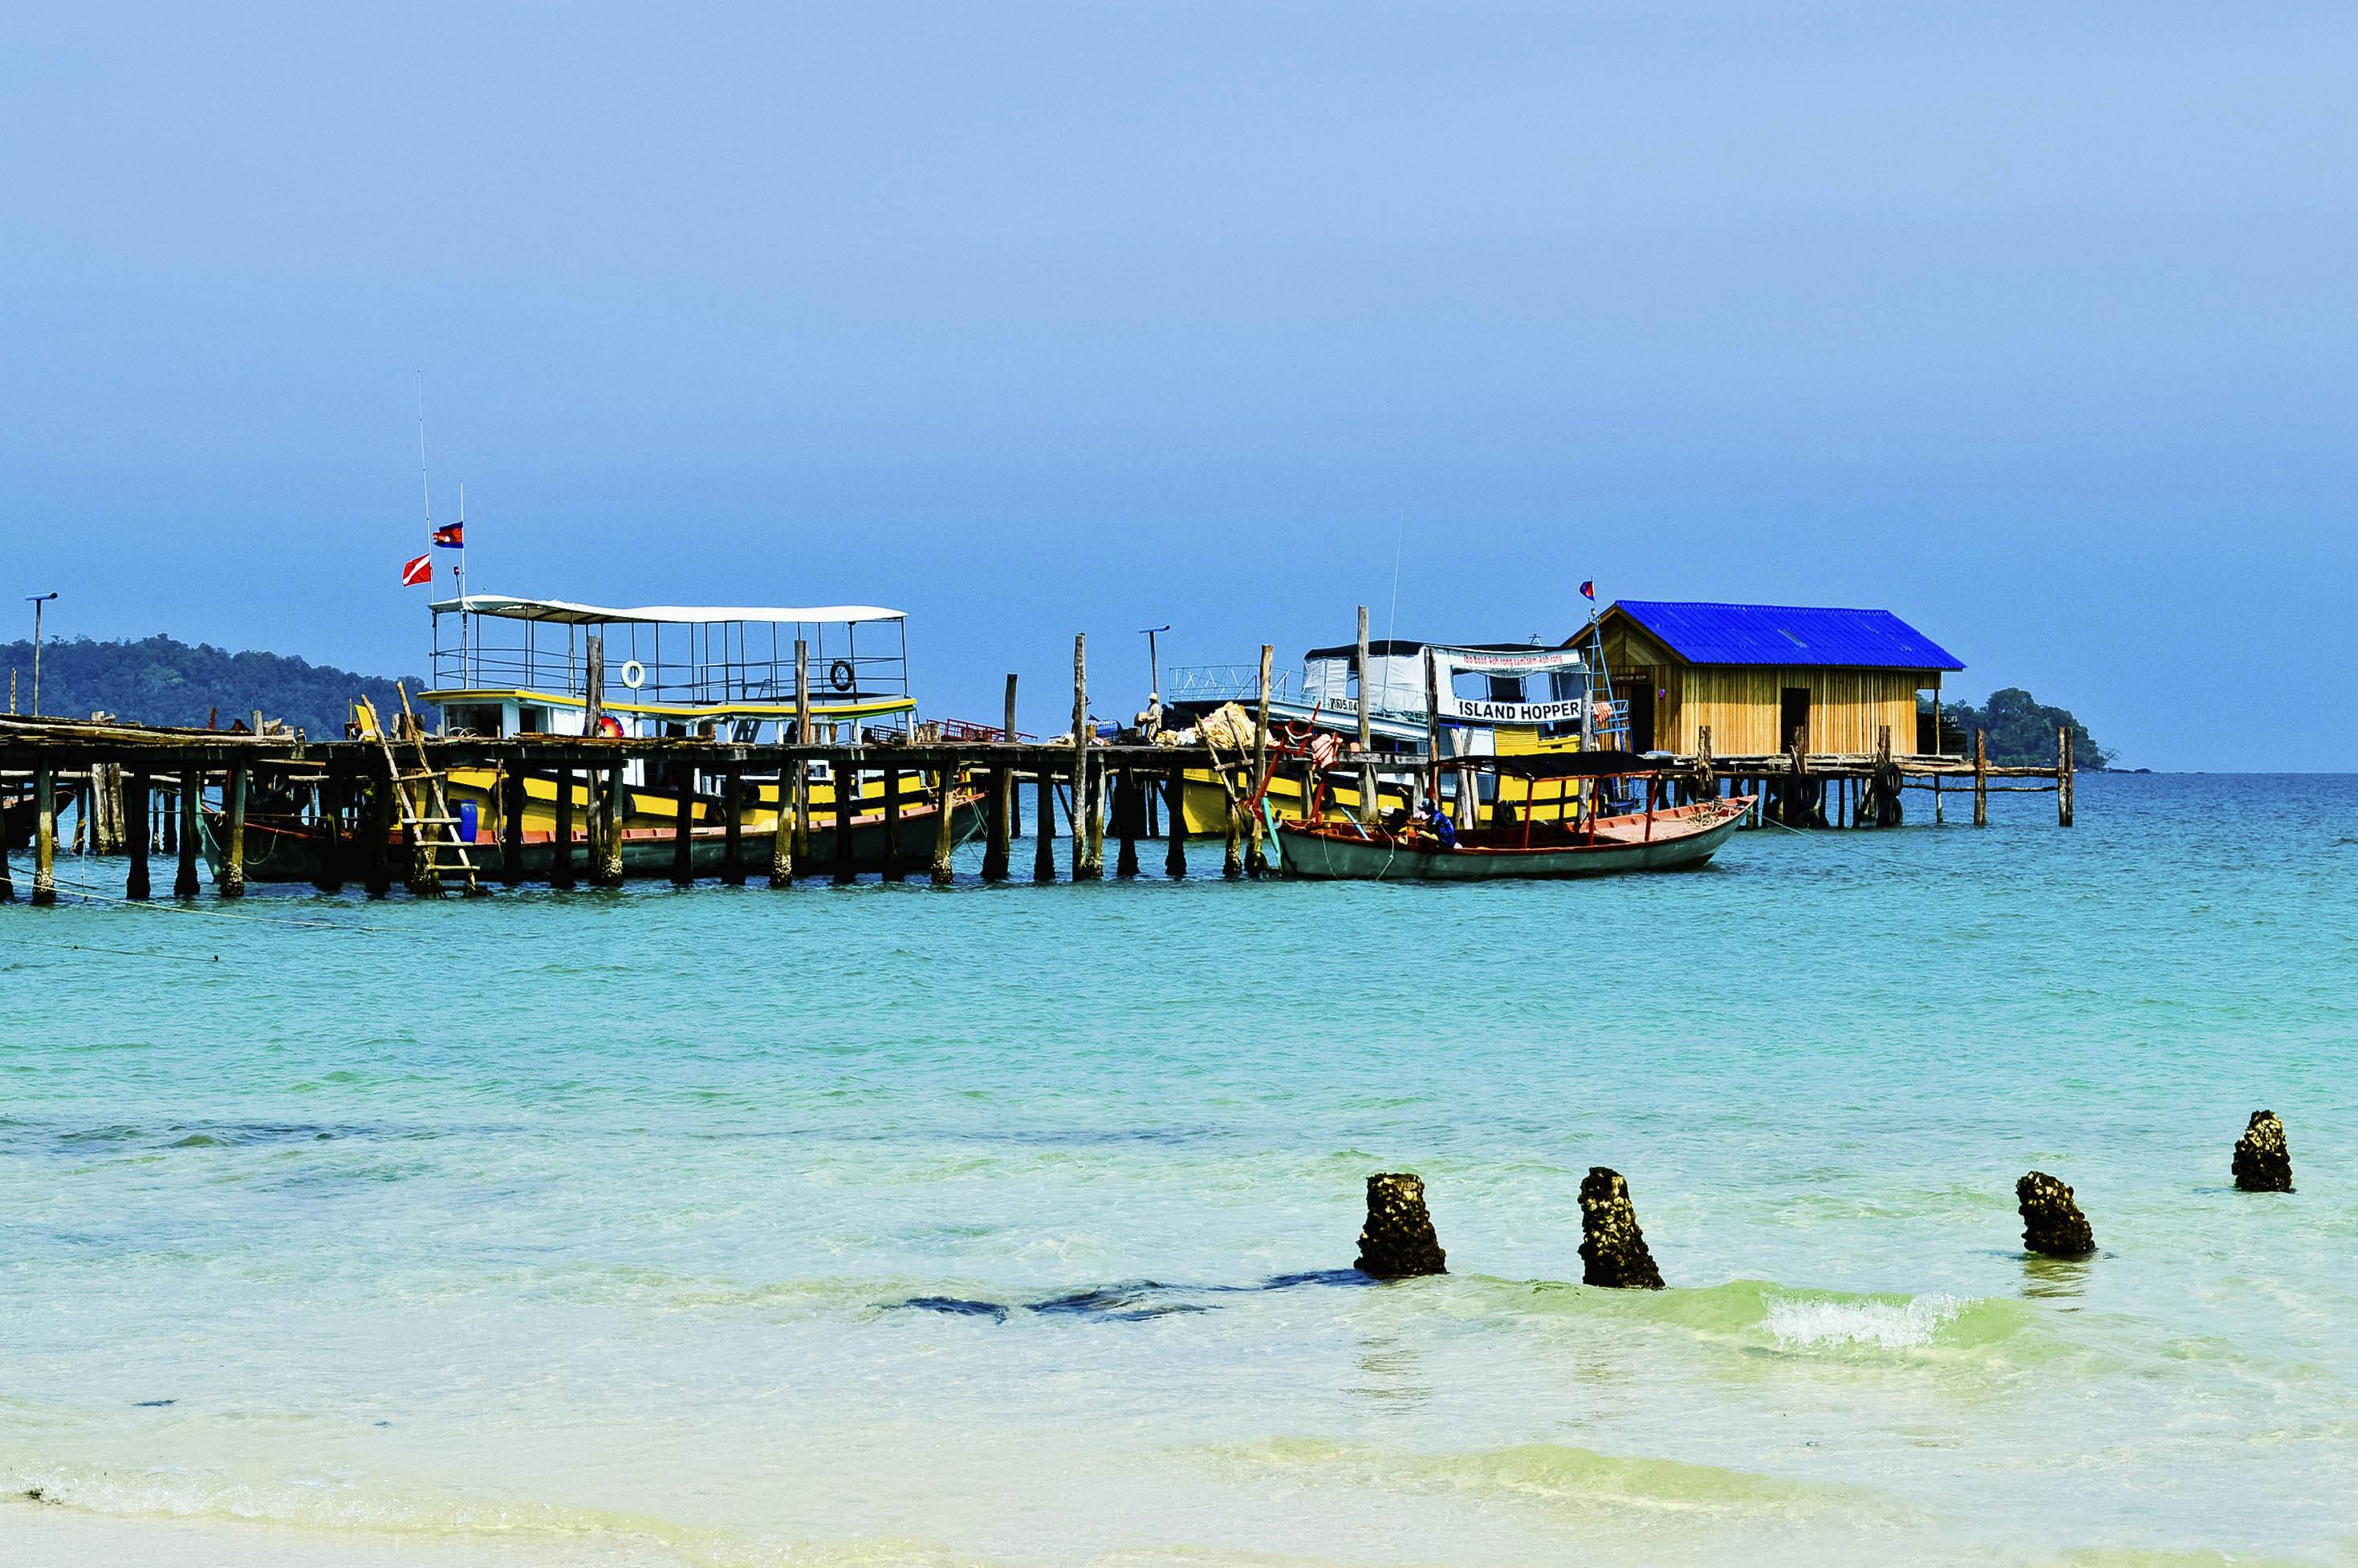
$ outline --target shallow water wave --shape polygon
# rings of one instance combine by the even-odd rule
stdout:
[[[1427,1454],[1322,1439],[1277,1439],[1228,1451],[1235,1459],[1276,1469],[1329,1473],[1363,1484],[1411,1487],[1439,1487],[1537,1503],[1576,1513],[1625,1513],[1632,1509],[1671,1512],[1719,1511],[1790,1513],[1833,1507],[1850,1498],[1849,1488],[1800,1482],[1705,1465],[1610,1455],[1563,1444],[1531,1444],[1479,1452]]]

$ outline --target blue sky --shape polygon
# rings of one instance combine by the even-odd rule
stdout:
[[[424,372],[438,514],[466,481],[476,588],[601,600],[872,601],[908,609],[919,691],[933,710],[987,717],[1013,668],[1045,723],[1079,630],[1112,676],[1144,684],[1134,627],[1171,622],[1166,660],[1217,663],[1342,639],[1367,601],[1403,634],[1494,640],[1567,632],[1583,577],[1611,596],[1887,605],[1959,653],[1967,696],[2013,683],[2071,707],[2136,764],[2358,768],[2350,611],[2358,436],[2358,14],[2346,6],[1001,4],[28,7],[0,59],[0,590],[61,589],[54,627],[103,637],[161,632],[390,672],[422,665],[426,593],[395,584],[420,541],[414,396]]]

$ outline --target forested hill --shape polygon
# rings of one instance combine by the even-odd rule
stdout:
[[[255,710],[323,739],[341,736],[353,697],[366,696],[384,712],[399,712],[399,699],[393,678],[364,676],[267,652],[233,652],[159,635],[137,641],[49,640],[43,649],[41,709],[47,715],[83,719],[102,709],[124,719],[152,724],[204,727],[216,709],[222,729]],[[0,645],[0,665],[15,672],[17,712],[32,711],[32,646],[22,640]],[[408,677],[412,701],[424,682]]]
[[[2056,759],[2056,736],[2059,727],[2072,730],[2075,768],[2101,772],[2116,762],[2116,755],[2099,747],[2070,709],[2039,703],[2026,689],[2010,687],[1996,690],[1979,709],[1963,702],[1943,705],[1943,749],[1968,753],[1975,729],[1987,731],[1989,762],[2000,765],[2052,765]]]

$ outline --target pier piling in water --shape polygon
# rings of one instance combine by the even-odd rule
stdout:
[[[1266,786],[1269,768],[1268,752],[1270,733],[1269,718],[1274,646],[1262,643],[1260,654],[1252,771],[1244,796],[1249,819],[1243,825],[1247,837],[1246,869],[1248,876],[1259,878],[1267,872],[1266,849],[1263,843],[1263,825],[1257,802]]]
[[[550,885],[555,890],[571,890],[577,885],[572,864],[573,843],[575,832],[575,771],[568,767],[557,771]]]
[[[848,752],[831,762],[830,773],[833,783],[835,839],[832,877],[837,886],[854,883],[857,875],[852,839],[852,823],[855,800],[860,788],[859,777],[851,764],[852,755]]]
[[[2263,1109],[2251,1112],[2247,1128],[2234,1148],[2232,1169],[2235,1186],[2244,1192],[2294,1192],[2288,1145],[2283,1122],[2272,1110]]]
[[[36,905],[50,905],[56,902],[55,864],[57,847],[57,820],[54,770],[44,766],[35,772],[35,849],[34,875],[30,902]]]
[[[222,849],[218,897],[234,899],[243,897],[245,890],[244,863],[247,807],[251,786],[251,768],[241,763],[230,769],[224,800],[225,828]]]
[[[747,881],[742,828],[744,794],[741,770],[733,767],[724,772],[722,784],[724,827],[722,879],[725,886],[744,886]]]
[[[1592,1167],[1581,1185],[1579,1195],[1585,1238],[1578,1250],[1585,1263],[1584,1284],[1612,1288],[1665,1289],[1665,1285],[1637,1220],[1625,1179],[1610,1167]]]
[[[673,859],[669,879],[675,886],[687,887],[694,881],[692,860],[693,839],[692,835],[696,804],[694,769],[684,769],[676,782],[678,796],[675,817],[673,838]]]
[[[320,892],[340,892],[345,873],[347,836],[344,823],[351,797],[349,770],[330,762],[320,786],[319,821],[322,835],[314,885]]]
[[[1002,881],[1009,877],[1011,838],[1017,832],[1018,794],[1012,768],[997,762],[986,773],[986,841],[981,874],[986,881]],[[1011,742],[1015,738],[1017,676],[1011,672],[1006,676],[1002,738]]]
[[[1125,764],[1114,776],[1111,806],[1118,843],[1117,877],[1127,880],[1138,877],[1141,871],[1138,847],[1139,830],[1143,827],[1144,800],[1132,770]]]
[[[2017,1184],[2018,1209],[2025,1227],[2023,1239],[2027,1251],[2063,1259],[2085,1258],[2096,1251],[2092,1228],[2077,1205],[2072,1189],[2050,1174],[2035,1171],[2026,1173]]]
[[[149,860],[152,821],[150,807],[150,777],[144,772],[131,772],[125,777],[124,823],[129,863],[124,897],[131,902],[147,902],[152,893]]]
[[[902,813],[901,773],[897,766],[887,765],[882,772],[882,806],[883,864],[882,879],[889,883],[904,881],[905,872],[902,857]]]
[[[957,773],[955,768],[946,766],[936,771],[934,793],[936,806],[936,834],[930,870],[930,883],[940,888],[954,884],[953,857],[955,848],[954,810]]]
[[[1986,827],[1988,824],[1988,772],[1986,730],[1977,728],[1974,734],[1973,792],[1973,824],[1977,827]]]
[[[623,764],[617,761],[607,767],[599,804],[600,825],[598,860],[593,881],[600,887],[619,888],[623,881],[622,832],[622,808],[626,787]]]
[[[1164,869],[1166,877],[1174,880],[1182,879],[1186,875],[1185,827],[1184,812],[1184,768],[1175,765],[1169,770],[1163,784],[1168,832]]]
[[[501,795],[501,828],[499,838],[503,884],[512,888],[523,884],[524,821],[526,808],[526,791],[523,773],[514,762],[503,762],[499,774]]]
[[[1092,880],[1098,874],[1090,859],[1090,773],[1088,750],[1090,740],[1087,708],[1085,633],[1075,639],[1073,678],[1073,754],[1071,822],[1071,875],[1074,881]]]
[[[1034,882],[1053,882],[1055,874],[1055,848],[1056,838],[1055,809],[1055,784],[1053,773],[1044,765],[1035,775],[1036,785],[1033,879]]]
[[[1445,1257],[1426,1206],[1422,1178],[1411,1173],[1381,1173],[1367,1177],[1367,1217],[1358,1239],[1359,1252],[1354,1266],[1362,1272],[1381,1280],[1445,1274]]]

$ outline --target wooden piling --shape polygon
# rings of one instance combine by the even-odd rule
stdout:
[[[250,789],[250,766],[240,762],[230,769],[224,801],[225,830],[217,894],[223,899],[238,899],[244,895],[245,819]]]
[[[1224,791],[1228,796],[1226,816],[1222,875],[1229,880],[1245,875],[1243,814],[1240,791],[1232,788]],[[1216,770],[1216,776],[1226,784],[1231,780],[1234,770],[1222,765]]]
[[[347,838],[344,820],[349,795],[349,775],[345,770],[331,762],[321,784],[314,816],[319,836],[319,855],[313,885],[320,892],[340,892],[344,878]]]
[[[149,775],[144,770],[128,773],[124,781],[124,822],[126,842],[124,847],[130,861],[126,880],[125,899],[136,902],[149,901],[152,892],[149,860],[151,820]]]
[[[57,819],[54,771],[47,766],[37,767],[34,777],[35,801],[35,860],[31,903],[36,905],[52,905],[56,901],[55,866],[57,849]]]
[[[832,876],[836,885],[848,885],[856,881],[857,871],[854,856],[852,819],[860,785],[858,774],[852,766],[850,754],[847,752],[837,758],[830,769],[833,783],[835,849]]]
[[[1090,784],[1087,806],[1089,874],[1092,880],[1103,879],[1104,841],[1109,812],[1110,775],[1108,763],[1101,758],[1094,758],[1089,766]]]
[[[161,828],[159,852],[165,855],[177,857],[178,850],[178,823],[181,799],[187,775],[184,771],[168,789],[160,792],[158,813]]]
[[[937,887],[949,887],[954,881],[952,862],[955,846],[954,823],[957,769],[946,765],[937,771],[935,790],[936,814],[936,832],[930,872],[931,884]]]
[[[1437,806],[1440,798],[1443,771],[1441,735],[1438,664],[1436,652],[1429,646],[1424,651],[1424,670],[1427,713],[1428,773],[1427,795]]]
[[[600,852],[595,880],[599,886],[620,888],[623,881],[622,828],[626,791],[624,766],[620,761],[611,763],[607,770],[600,806]]]
[[[809,827],[810,802],[807,762],[798,755],[792,767],[794,823],[793,827],[793,854],[795,860],[807,864],[810,857]],[[796,743],[806,748],[812,743],[808,671],[808,640],[796,639],[795,677]],[[781,776],[781,807],[785,801],[785,778]]]
[[[176,792],[178,825],[174,896],[182,899],[195,898],[199,892],[197,863],[199,849],[200,801],[204,776],[200,770],[185,768],[178,777]]]
[[[2074,750],[2071,731],[2068,726],[2058,726],[2057,793],[2058,791],[2059,827],[2073,827]]]
[[[901,815],[901,772],[896,763],[885,766],[882,774],[882,817],[883,858],[882,881],[896,883],[905,879],[902,852]]]
[[[684,888],[694,881],[692,860],[692,835],[696,804],[696,774],[692,764],[682,762],[676,782],[678,799],[675,817],[673,857],[670,879],[674,885]]]
[[[1012,771],[1009,770],[1006,786],[1008,793],[1007,822],[1010,838],[1021,838],[1024,833],[1020,787]],[[1017,740],[1016,713],[1017,676],[1011,672],[1006,678],[1003,739],[1011,744]]]
[[[1136,830],[1139,818],[1144,815],[1144,802],[1139,792],[1134,770],[1125,764],[1120,771],[1113,784],[1111,806],[1118,842],[1117,877],[1134,880],[1140,873]]]
[[[0,833],[0,903],[13,903],[16,897],[5,833]]]
[[[1357,740],[1360,755],[1358,819],[1364,824],[1374,825],[1379,818],[1376,769],[1372,753],[1371,710],[1373,706],[1369,678],[1370,663],[1368,606],[1357,606],[1356,658],[1358,687],[1357,708]]]
[[[1184,769],[1174,763],[1168,771],[1163,787],[1168,833],[1164,869],[1166,877],[1175,881],[1186,876],[1185,826],[1184,811]]]
[[[724,885],[741,887],[747,882],[742,828],[744,793],[741,767],[732,766],[724,771],[722,784],[722,807],[724,821],[722,881]]]
[[[1076,881],[1089,881],[1097,874],[1089,863],[1088,787],[1089,781],[1086,653],[1086,634],[1076,635],[1074,654],[1072,736],[1074,744],[1073,769],[1071,877]]]
[[[1977,728],[1974,734],[1973,799],[1973,822],[1976,827],[1986,827],[1988,824],[1986,730]]]
[[[1055,874],[1055,847],[1057,837],[1055,812],[1055,789],[1054,773],[1044,764],[1036,775],[1036,791],[1033,878],[1034,882],[1053,882]]]
[[[1011,770],[1003,765],[993,765],[987,773],[986,844],[981,873],[986,881],[1004,881],[1009,873],[1011,825],[1015,809],[1015,794]],[[1014,735],[1017,676],[1011,672],[1006,678],[1004,739],[1011,742]]]
[[[1260,649],[1257,692],[1252,775],[1243,797],[1251,818],[1243,825],[1247,838],[1246,868],[1248,875],[1257,878],[1267,872],[1266,848],[1263,843],[1263,820],[1260,804],[1266,788],[1268,771],[1269,719],[1274,645],[1263,644]]]
[[[549,883],[554,890],[572,890],[576,884],[573,864],[576,809],[575,801],[575,770],[568,766],[557,770],[551,867]]]
[[[499,774],[501,816],[499,840],[502,881],[511,889],[523,883],[523,850],[527,796],[525,783],[519,762],[513,758],[502,760]]]

